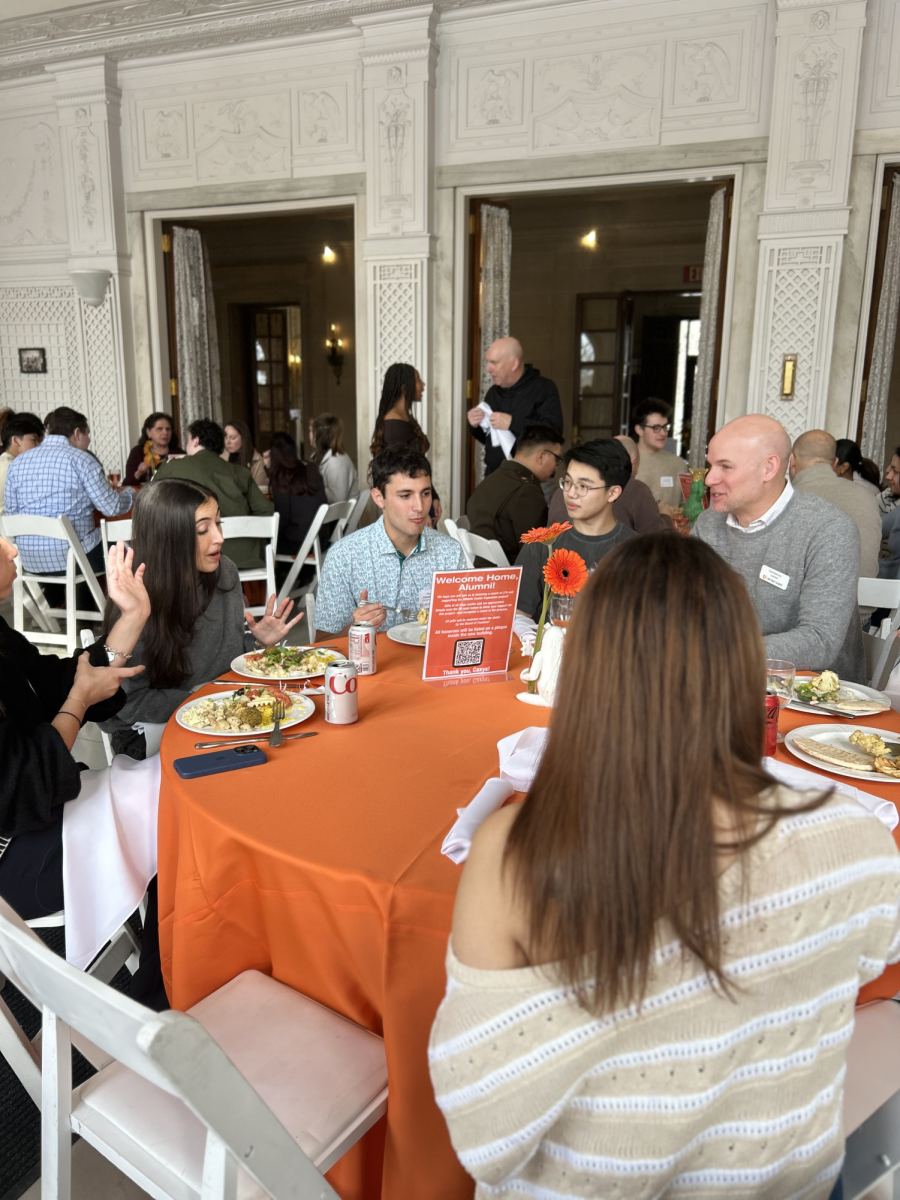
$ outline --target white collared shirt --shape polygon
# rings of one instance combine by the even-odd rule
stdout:
[[[794,493],[794,489],[790,480],[786,480],[784,489],[778,499],[761,517],[754,520],[747,526],[742,526],[733,513],[727,513],[726,524],[730,527],[748,533],[758,532],[772,524],[785,508],[790,501]]]

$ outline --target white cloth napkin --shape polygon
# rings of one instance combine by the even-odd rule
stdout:
[[[500,778],[513,786],[516,791],[527,792],[533,782],[550,730],[545,727],[529,727],[501,740],[498,745],[500,768]]]
[[[136,910],[157,870],[157,817],[160,783],[161,761],[158,754],[138,763],[124,755],[116,756],[110,767],[81,773],[81,794],[63,807],[63,879],[67,961],[83,970],[121,925]]]
[[[782,783],[797,790],[806,790],[830,788],[857,801],[860,805],[875,816],[892,832],[900,822],[900,816],[894,804],[884,799],[877,797],[846,783],[825,779],[820,775],[772,758],[764,758],[762,764],[767,773]]]
[[[504,453],[506,459],[510,459],[516,439],[515,435],[509,430],[498,430],[491,425],[489,419],[493,412],[490,406],[482,400],[478,406],[482,411],[484,415],[480,425],[483,430],[490,435],[491,444],[495,447],[499,445]]]

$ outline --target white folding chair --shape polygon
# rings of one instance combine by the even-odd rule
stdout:
[[[448,518],[444,518],[443,523],[446,534],[462,545],[460,534],[460,528],[458,521]]]
[[[346,536],[356,531],[358,527],[364,511],[371,496],[371,489],[362,489],[356,497],[353,510],[343,530],[343,535]]]
[[[68,543],[65,576],[26,571],[19,558],[13,590],[14,628],[30,641],[65,646],[69,655],[75,652],[77,644],[77,624],[79,620],[98,623],[102,620],[106,599],[68,516],[51,517],[6,514],[0,517],[0,534],[13,543],[20,537],[37,536]],[[50,619],[54,622],[48,630],[32,631],[24,629],[24,615],[26,586],[45,620]],[[50,607],[38,586],[41,582],[65,586],[66,607],[62,609]],[[76,608],[76,585],[83,582],[88,585],[98,611],[80,610]],[[60,632],[56,617],[65,617],[66,633]]]
[[[510,565],[508,559],[499,542],[495,539],[488,540],[465,529],[459,529],[457,539],[462,547],[469,567],[474,568],[476,557],[487,559],[493,566],[504,567]]]
[[[328,507],[322,521],[323,526],[334,523],[334,528],[329,538],[329,545],[337,543],[344,534],[347,523],[354,510],[356,501],[349,499],[348,500],[334,503]],[[322,562],[325,557],[321,547],[321,538],[317,536],[314,545],[314,553],[317,576],[317,586],[321,573]]]
[[[290,562],[292,566],[278,593],[277,602],[279,604],[288,597],[295,598],[306,595],[316,590],[318,583],[318,560],[315,549],[318,543],[319,532],[328,512],[335,506],[321,505],[315,515],[305,538],[296,555],[276,554],[276,562]],[[304,565],[313,565],[316,569],[313,581],[295,588],[297,578]]]
[[[121,540],[127,544],[131,544],[133,522],[131,518],[112,521],[102,518],[100,524],[101,536],[103,547],[104,561],[108,561],[110,541],[114,544]]]
[[[43,1013],[41,1056],[42,1132],[42,1196],[67,1199],[70,1194],[72,1133],[77,1133],[152,1196],[177,1200],[236,1200],[238,1192],[282,1200],[338,1200],[323,1175],[387,1110],[387,1069],[382,1039],[258,971],[245,971],[186,1012],[155,1013],[73,969],[36,940],[8,906],[0,900],[0,968]],[[114,1060],[73,1091],[70,1045],[76,1032]]]
[[[222,532],[225,538],[250,538],[267,539],[264,551],[264,566],[260,568],[239,570],[239,576],[242,583],[264,579],[267,585],[264,604],[250,606],[249,611],[255,616],[265,615],[267,600],[276,592],[275,571],[275,556],[277,544],[279,521],[279,516],[277,512],[269,516],[239,516],[222,518]]]
[[[847,1050],[847,1070],[844,1084],[843,1115],[846,1155],[842,1174],[845,1200],[879,1195],[892,1196],[891,1177],[900,1165],[900,1004],[896,999],[874,1001],[856,1008],[854,1030]],[[871,1190],[880,1185],[878,1192]]]
[[[858,604],[865,607],[890,609],[890,616],[883,621],[880,630],[863,633],[869,686],[881,691],[886,687],[893,667],[900,656],[900,643],[897,636],[900,631],[900,580],[892,580],[869,578],[860,578],[858,582]]]

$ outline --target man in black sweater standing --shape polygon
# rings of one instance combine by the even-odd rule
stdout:
[[[485,475],[492,473],[508,456],[501,444],[492,444],[499,439],[491,438],[491,431],[508,431],[512,436],[508,439],[510,448],[527,425],[542,424],[562,431],[563,419],[557,386],[552,381],[541,376],[536,368],[523,362],[522,345],[514,337],[504,337],[492,343],[486,353],[486,368],[493,381],[485,396],[484,404],[491,410],[489,417],[480,405],[468,411],[467,416],[472,434],[485,445]],[[482,427],[487,416],[489,428]]]

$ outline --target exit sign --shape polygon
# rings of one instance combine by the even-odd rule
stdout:
[[[683,268],[683,283],[702,283],[703,275],[703,263],[692,265],[685,265]]]

